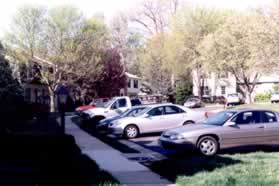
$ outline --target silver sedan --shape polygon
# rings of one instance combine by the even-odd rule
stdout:
[[[191,125],[167,131],[162,134],[159,140],[163,147],[168,148],[172,148],[174,147],[198,149],[203,155],[210,156],[215,155],[219,149],[231,147],[253,145],[265,145],[279,143],[279,126],[278,113],[268,110],[244,109],[246,110],[230,110],[219,113],[207,119],[203,124]]]
[[[116,135],[123,135],[128,138],[136,138],[139,134],[157,132],[161,132],[170,129],[180,127],[184,125],[197,123],[205,118],[204,112],[195,111],[179,105],[169,104],[158,104],[147,106],[144,110],[137,114],[132,117],[128,117],[117,120],[112,122],[109,126],[109,132]]]

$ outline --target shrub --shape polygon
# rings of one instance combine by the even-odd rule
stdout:
[[[192,94],[192,85],[190,84],[186,85],[183,86],[181,85],[177,87],[176,88],[176,103],[179,104],[183,105],[187,97],[191,96]]]
[[[273,91],[275,92],[279,92],[279,84],[275,84],[273,87]]]
[[[260,93],[255,96],[255,101],[258,102],[266,102],[270,101],[271,97],[272,96],[270,92],[266,93]]]

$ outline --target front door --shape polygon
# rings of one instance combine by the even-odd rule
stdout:
[[[242,146],[258,144],[263,144],[264,142],[264,125],[261,121],[261,112],[257,111],[246,111],[238,114],[230,121],[235,122],[236,126],[228,126],[228,130],[222,135],[223,143],[226,146]]]
[[[162,124],[163,130],[165,130],[182,126],[183,123],[186,117],[186,112],[179,108],[180,107],[174,106],[165,106],[165,113],[166,117]]]
[[[143,127],[144,132],[157,132],[162,131],[163,126],[164,128],[163,121],[164,121],[166,116],[164,114],[164,107],[158,107],[154,108],[147,113],[149,115],[145,119]]]

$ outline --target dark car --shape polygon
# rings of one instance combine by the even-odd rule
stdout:
[[[202,102],[199,98],[195,97],[190,97],[192,98],[188,98],[184,104],[185,107],[192,108],[198,108],[202,106]]]
[[[132,116],[138,113],[147,107],[145,106],[135,106],[119,115],[114,117],[104,119],[99,122],[96,127],[97,127],[97,130],[102,131],[107,131],[109,124],[114,121],[122,118]]]
[[[225,105],[227,101],[225,97],[223,96],[217,96],[215,99],[215,103],[216,103],[220,104]]]

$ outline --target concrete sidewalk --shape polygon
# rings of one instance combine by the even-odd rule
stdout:
[[[123,185],[147,185],[145,186],[152,185],[172,185],[172,183],[151,171],[146,167],[137,162],[132,161],[123,156],[122,153],[114,149],[106,144],[102,142],[98,139],[88,134],[82,130],[75,124],[71,120],[71,116],[66,116],[66,133],[71,135],[75,138],[77,145],[81,148],[82,152],[95,161],[100,167],[102,169],[108,172]]]

